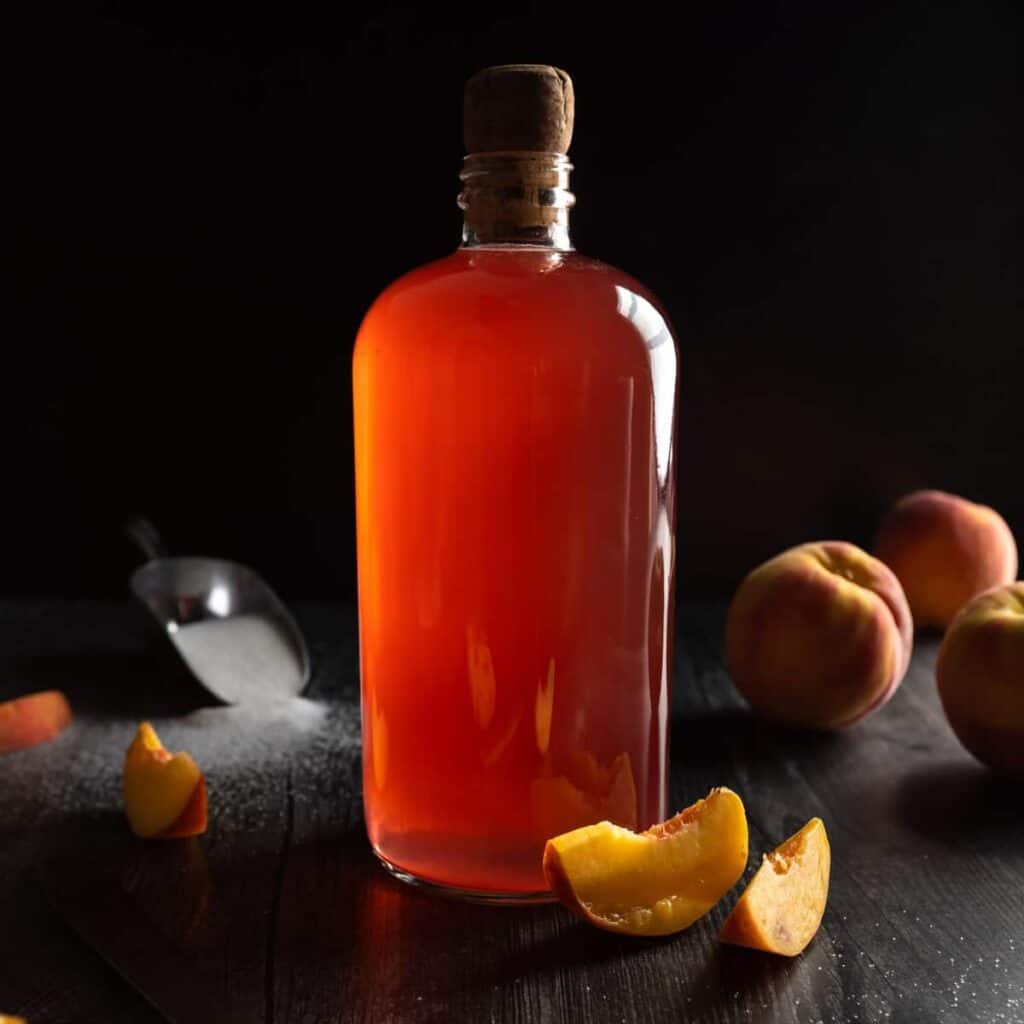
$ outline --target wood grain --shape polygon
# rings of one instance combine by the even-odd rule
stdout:
[[[197,693],[159,673],[131,611],[111,605],[10,605],[0,608],[1,696],[44,685],[62,685],[79,713],[72,729],[53,744],[0,760],[0,906],[0,1009],[43,1021],[81,1020],[301,1024],[316,1022],[769,1022],[1024,1022],[1024,809],[1017,789],[992,777],[962,752],[943,719],[932,682],[936,640],[919,637],[910,676],[887,709],[846,733],[828,737],[780,728],[750,717],[732,688],[721,660],[721,608],[687,608],[677,638],[671,798],[680,807],[721,783],[742,793],[751,821],[752,874],[758,857],[814,814],[826,820],[834,852],[832,894],[821,932],[803,956],[791,961],[719,945],[714,938],[731,900],[682,935],[665,940],[632,940],[595,931],[555,907],[497,910],[430,897],[397,884],[376,865],[365,840],[361,815],[356,641],[352,610],[311,607],[299,611],[317,663],[309,699],[274,710],[195,708]],[[142,843],[129,835],[118,810],[119,761],[142,714],[152,717],[167,745],[188,747],[208,774],[212,814],[209,832],[199,840]]]

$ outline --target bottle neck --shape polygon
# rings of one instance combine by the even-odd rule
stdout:
[[[502,246],[529,246],[568,251],[572,249],[569,231],[569,211],[576,199],[568,188],[572,166],[565,154],[532,152],[491,152],[466,155],[460,175],[463,187],[457,201],[464,212],[463,248]]]

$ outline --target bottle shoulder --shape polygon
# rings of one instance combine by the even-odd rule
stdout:
[[[413,301],[457,288],[471,288],[482,291],[507,292],[518,290],[534,290],[539,284],[551,290],[587,287],[598,290],[623,286],[642,294],[649,301],[657,303],[657,299],[644,284],[628,273],[610,264],[578,252],[516,246],[505,247],[458,249],[452,253],[414,268],[402,274],[383,289],[373,304],[386,305],[400,298],[404,301]]]
[[[577,333],[616,333],[615,324],[621,325],[623,338],[638,332],[648,345],[654,336],[675,339],[662,306],[648,288],[631,275],[611,265],[580,253],[519,247],[463,249],[419,267],[399,277],[380,293],[363,320],[359,339],[406,336],[414,331],[418,336],[472,331],[483,336],[496,324],[513,325],[525,331],[541,322]]]

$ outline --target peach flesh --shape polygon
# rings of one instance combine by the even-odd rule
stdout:
[[[766,856],[724,924],[719,936],[721,941],[787,956],[797,956],[807,946],[818,930],[827,902],[831,862],[830,844],[822,821],[815,817]]]

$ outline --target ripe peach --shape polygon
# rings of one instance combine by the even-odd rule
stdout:
[[[60,691],[43,691],[5,702],[0,704],[0,754],[27,748],[53,739],[71,723],[72,713],[65,696]]]
[[[555,837],[547,842],[543,856],[543,870],[550,889],[569,909],[588,922],[604,929],[631,935],[664,935],[683,930],[707,913],[738,880],[746,867],[748,852],[748,827],[743,803],[734,791],[719,787],[671,819],[639,834],[604,821]]]
[[[799,726],[832,729],[845,728],[886,704],[906,673],[912,649],[913,620],[898,580],[886,566],[851,543],[827,541],[792,548],[758,567],[742,582],[730,606],[726,628],[726,659],[735,684],[752,708],[765,716]]]
[[[143,722],[126,753],[123,772],[123,795],[125,811],[133,831],[142,838],[176,838],[200,834],[205,831],[207,820],[207,800],[205,779],[192,757],[184,752],[172,754],[166,750],[150,724]]]
[[[964,746],[981,761],[999,771],[1024,777],[1024,582],[1018,582],[983,593],[962,609],[943,638],[936,666],[938,690],[949,723]]]
[[[945,628],[968,601],[989,588],[1013,582],[1018,566],[1017,548],[1012,533],[1003,518],[991,508],[936,490],[913,492],[898,502],[883,519],[875,545],[875,554],[891,568],[901,582],[917,625]]]

